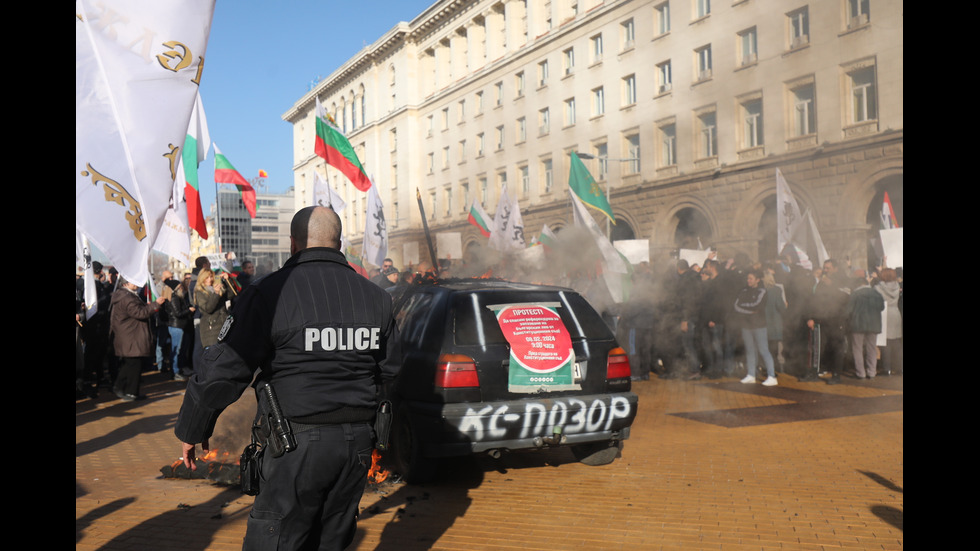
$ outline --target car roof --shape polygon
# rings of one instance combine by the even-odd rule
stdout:
[[[451,278],[412,284],[407,287],[424,288],[434,288],[445,289],[451,292],[499,291],[557,291],[577,293],[573,288],[517,282],[488,278]]]

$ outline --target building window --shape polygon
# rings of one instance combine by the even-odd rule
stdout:
[[[816,133],[815,105],[814,104],[815,99],[814,84],[808,84],[791,90],[793,105],[792,121],[793,127],[793,135],[798,137]]]
[[[655,26],[658,35],[662,35],[668,33],[671,27],[670,20],[670,11],[669,2],[665,2],[655,7],[655,13],[656,17]]]
[[[742,67],[753,64],[757,62],[757,36],[756,27],[738,33],[738,41],[739,63]]]
[[[660,167],[666,167],[671,166],[676,164],[676,125],[672,123],[663,125],[659,128],[660,136]]]
[[[847,28],[849,29],[859,27],[868,23],[870,14],[870,0],[847,0],[848,17]]]
[[[538,64],[539,87],[546,86],[549,75],[549,68],[548,61],[546,60]]]
[[[526,131],[526,118],[522,117],[516,120],[516,128],[517,132],[516,137],[516,142],[521,143],[525,142],[527,134]]]
[[[717,138],[716,115],[715,111],[709,111],[701,114],[697,116],[699,127],[699,151],[700,158],[705,158],[717,156]]]
[[[542,166],[543,188],[545,192],[551,192],[553,187],[553,164],[551,158],[542,160]]]
[[[507,183],[507,174],[505,170],[502,170],[497,173],[497,189],[502,190]]]
[[[459,140],[458,157],[458,163],[462,164],[466,162],[466,140]]]
[[[608,145],[604,142],[593,144],[593,154],[596,159],[596,173],[598,181],[605,181],[608,176]]]
[[[600,116],[604,114],[604,91],[602,87],[600,87],[592,90],[592,116],[595,117]]]
[[[435,214],[437,210],[437,198],[436,191],[434,190],[429,192],[430,198],[430,219],[435,219]]]
[[[563,51],[563,69],[565,75],[569,75],[573,72],[575,63],[574,48],[569,48]]]
[[[450,150],[449,146],[445,146],[443,149],[442,162],[442,166],[443,170],[447,169],[449,168],[449,164]]]
[[[496,127],[496,150],[499,151],[503,149],[504,137],[504,126],[502,125]]]
[[[389,143],[391,151],[397,151],[397,129],[391,129],[389,132]]]
[[[503,87],[503,82],[499,82],[495,84],[495,106],[498,107],[502,105]]]
[[[550,112],[548,108],[546,108],[539,111],[539,135],[545,135],[550,133]]]
[[[485,176],[481,176],[478,180],[481,205],[488,205],[488,180]]]
[[[625,136],[625,147],[629,161],[625,162],[626,172],[629,174],[640,174],[640,138],[639,134],[632,134]]]
[[[747,101],[741,104],[742,126],[742,148],[745,149],[757,147],[764,144],[762,99],[760,98]]]
[[[635,43],[635,28],[633,19],[631,18],[621,24],[621,50],[627,50],[633,48]]]
[[[787,14],[787,21],[789,48],[793,49],[801,47],[809,43],[809,26],[808,7],[804,7]]]
[[[875,70],[874,65],[850,72],[848,76],[850,87],[851,123],[859,123],[878,119],[877,108],[875,78]]]
[[[482,91],[476,93],[476,114],[479,115],[483,113],[484,109],[484,95]]]
[[[515,74],[515,93],[518,98],[524,95],[524,90],[525,84],[524,73],[523,71]]]
[[[467,212],[470,206],[470,199],[469,186],[468,182],[463,181],[460,185],[461,191],[461,202],[462,212]]]
[[[672,87],[672,70],[671,61],[667,60],[657,65],[658,85],[658,93],[663,94],[671,91]]]
[[[429,115],[427,118],[427,137],[431,137],[433,135],[434,129],[434,119],[433,115]]]
[[[622,79],[623,95],[623,105],[626,106],[634,105],[637,101],[636,80],[635,75],[630,75]]]
[[[459,123],[465,122],[465,99],[463,99],[458,102],[458,117]]]
[[[518,168],[521,181],[521,193],[524,197],[530,193],[529,170],[528,165],[523,165]]]
[[[710,0],[694,0],[695,16],[696,19],[708,16],[711,12],[711,4]]]
[[[590,40],[590,64],[594,64],[602,61],[603,47],[602,34],[594,35]]]
[[[575,115],[576,117],[575,108],[576,110],[575,101],[575,97],[569,98],[564,102],[564,110],[563,114],[564,120],[564,126],[573,126],[575,123]]]
[[[433,174],[434,172],[434,153],[428,153],[428,174]]]
[[[448,130],[449,126],[449,108],[442,108],[442,113],[441,117],[442,123],[442,130],[444,131]]]
[[[484,155],[485,147],[485,134],[481,132],[477,134],[476,153],[476,157],[481,157]]]
[[[697,80],[702,81],[710,79],[712,76],[712,59],[711,46],[710,44],[695,50],[695,59]]]

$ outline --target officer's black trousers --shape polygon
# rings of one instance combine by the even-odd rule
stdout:
[[[297,449],[276,459],[267,453],[262,459],[260,489],[249,517],[243,550],[342,550],[353,540],[356,524],[356,515],[370,466],[374,440],[373,428],[367,423],[327,425],[296,433]]]

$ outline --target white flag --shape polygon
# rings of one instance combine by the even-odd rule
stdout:
[[[332,208],[338,214],[345,208],[346,204],[337,192],[331,188],[326,180],[320,176],[318,172],[314,171],[314,177],[313,198],[314,206],[323,206]]]
[[[829,257],[821,238],[811,211],[808,210],[794,230],[790,238],[790,250],[796,254],[798,263],[808,270],[813,268],[813,259],[816,258],[818,265],[822,265]]]
[[[606,266],[606,270],[616,273],[628,273],[629,269],[621,255],[603,234],[593,218],[581,201],[575,194],[570,192],[572,199],[575,224],[587,228],[594,240],[604,260]]]
[[[789,189],[788,185],[777,167],[776,172],[777,218],[777,255],[782,254],[785,246],[791,242],[791,237],[803,219],[798,205]]]
[[[94,271],[91,258],[91,250],[87,238],[82,234],[76,230],[76,255],[82,266],[84,271],[83,277],[84,281],[84,298],[86,310],[86,320],[90,319],[97,313],[98,301],[96,285],[94,278]]]
[[[523,250],[526,246],[523,231],[523,223],[516,198],[511,201],[504,184],[493,220],[493,224],[488,244],[492,248],[502,252],[514,250]]]
[[[388,243],[386,226],[382,203],[377,190],[377,185],[373,183],[368,191],[368,201],[366,223],[363,245],[363,260],[378,266],[382,265],[388,249]]]
[[[76,18],[76,228],[91,239],[126,279],[146,282],[150,275],[147,268],[150,247],[156,240],[170,201],[178,162],[201,75],[214,7],[214,0],[177,0],[168,3],[121,0],[76,0]]]

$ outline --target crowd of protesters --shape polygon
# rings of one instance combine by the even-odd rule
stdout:
[[[198,257],[193,270],[176,279],[169,268],[161,271],[156,289],[126,281],[115,269],[92,262],[96,301],[93,315],[86,314],[90,307],[85,302],[85,281],[81,270],[76,272],[76,397],[96,398],[100,387],[108,389],[124,401],[133,401],[145,398],[139,391],[140,373],[150,370],[160,371],[167,379],[186,381],[206,347],[217,342],[218,333],[228,315],[230,302],[237,298],[237,290],[251,282],[255,273],[254,263],[246,260],[236,272],[212,271],[207,257]]]
[[[804,381],[814,381],[824,374],[827,384],[838,384],[844,372],[861,380],[883,374],[902,373],[902,278],[900,269],[852,270],[832,259],[812,271],[784,260],[753,264],[743,253],[728,261],[706,260],[703,267],[690,267],[685,260],[672,261],[669,269],[657,273],[647,262],[635,267],[631,299],[618,313],[617,336],[629,346],[635,379],[648,379],[652,373],[662,378],[701,379],[737,376],[744,382],[776,386],[778,373],[789,373]],[[877,346],[878,337],[883,331],[887,338],[885,346]],[[758,368],[765,369],[765,378],[758,378]]]

